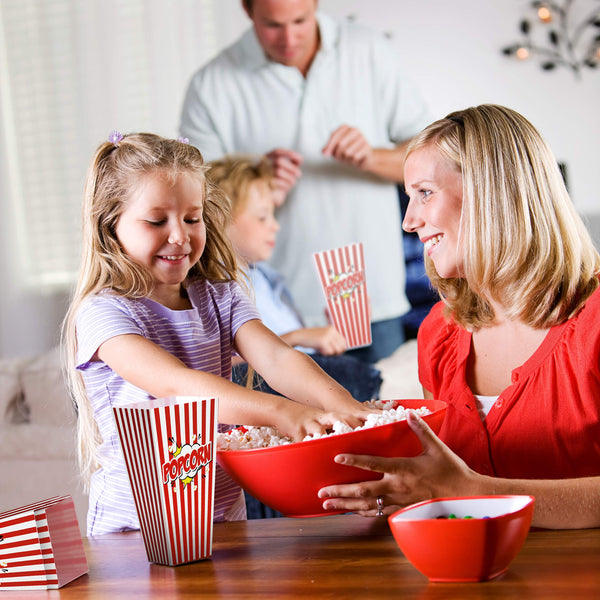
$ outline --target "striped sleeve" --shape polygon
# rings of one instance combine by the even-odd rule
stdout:
[[[76,325],[78,349],[77,354],[77,368],[85,367],[89,363],[101,344],[115,336],[127,334],[143,335],[142,329],[124,305],[114,296],[103,295],[101,296],[94,296],[85,301],[77,315]]]
[[[260,319],[260,315],[255,305],[239,284],[234,282],[231,289],[232,298],[231,299],[231,329],[232,337],[236,337],[235,336],[239,327],[249,320]]]

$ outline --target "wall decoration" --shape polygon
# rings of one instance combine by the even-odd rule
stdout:
[[[600,0],[556,0],[552,1],[529,1],[528,14],[519,22],[520,40],[503,48],[502,53],[517,60],[540,59],[539,65],[543,70],[550,71],[560,67],[570,68],[577,77],[585,69],[594,69],[600,66]]]

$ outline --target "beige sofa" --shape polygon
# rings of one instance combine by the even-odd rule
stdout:
[[[76,416],[65,389],[58,348],[45,354],[29,359],[0,360],[0,512],[58,495],[69,494],[73,497],[81,531],[85,533],[87,505],[87,497],[84,493],[78,476],[75,447]],[[384,380],[380,394],[381,399],[422,397],[417,375],[416,342],[412,340],[400,347],[392,356],[381,361],[376,365],[382,372]]]
[[[68,494],[73,497],[80,528],[84,533],[88,497],[84,495],[77,472],[75,445],[75,412],[67,396],[61,369],[58,348],[43,355],[30,359],[0,360],[0,512],[54,496]]]

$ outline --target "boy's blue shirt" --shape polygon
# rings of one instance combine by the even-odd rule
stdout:
[[[284,277],[265,262],[259,262],[249,266],[247,273],[253,288],[255,303],[264,324],[276,334],[282,335],[305,327],[302,319],[286,286]],[[309,354],[314,353],[314,349],[310,348],[297,347],[297,349]]]

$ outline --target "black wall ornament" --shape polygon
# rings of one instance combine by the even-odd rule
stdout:
[[[503,48],[502,52],[507,56],[519,60],[527,60],[535,57],[540,60],[540,66],[543,70],[550,71],[560,67],[570,68],[578,77],[585,68],[594,69],[600,66],[600,0],[556,0],[554,1],[533,1],[529,3],[529,16],[524,17],[519,24],[521,40]]]

